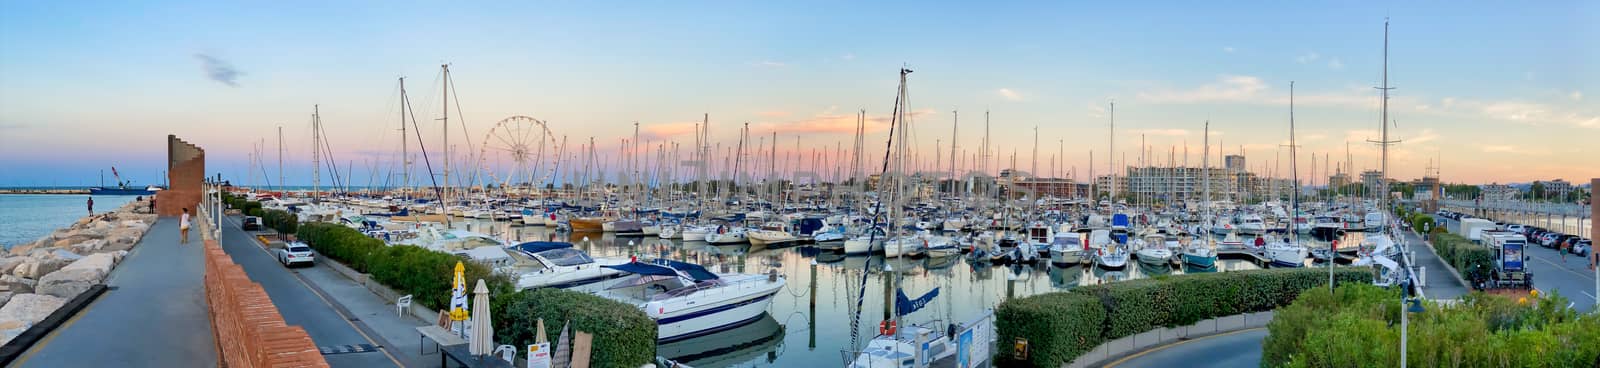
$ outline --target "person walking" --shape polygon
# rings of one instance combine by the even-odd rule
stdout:
[[[148,203],[149,211],[152,215],[156,213],[156,198],[155,196],[151,196]]]
[[[94,202],[92,196],[87,199],[87,207],[89,215],[93,216],[93,208]]]
[[[187,208],[184,208],[182,214],[180,218],[180,226],[181,240],[180,244],[188,244],[188,237],[190,226],[190,216]]]

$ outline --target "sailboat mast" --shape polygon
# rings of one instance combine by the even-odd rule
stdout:
[[[312,203],[315,204],[319,198],[320,184],[320,153],[321,149],[320,145],[319,112],[319,105],[314,105],[314,110],[311,121],[312,125],[313,171],[313,180]]]
[[[399,78],[401,100],[400,107],[400,123],[402,143],[402,154],[401,158],[402,172],[402,183],[401,188],[408,189],[409,185],[409,168],[408,141],[406,123],[406,103],[407,99],[404,84],[404,77]]]
[[[451,185],[450,182],[450,165],[451,159],[450,146],[448,142],[448,130],[449,84],[449,75],[448,64],[441,64],[443,76],[442,90],[443,94],[443,116],[441,120],[443,121],[443,145],[444,159],[443,168],[444,184],[441,194],[441,206],[444,211],[445,218],[449,219],[449,202]]]

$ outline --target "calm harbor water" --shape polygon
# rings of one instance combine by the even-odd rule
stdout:
[[[880,256],[847,256],[798,247],[778,249],[752,249],[750,245],[712,246],[705,243],[664,240],[652,237],[620,237],[597,233],[567,235],[543,227],[470,220],[459,222],[456,226],[517,241],[550,240],[571,242],[595,256],[618,256],[663,257],[702,264],[717,272],[765,273],[773,269],[788,280],[785,288],[776,295],[764,319],[724,333],[658,346],[658,354],[698,367],[807,367],[843,364],[840,351],[852,347],[850,319],[856,313],[856,297],[863,295],[859,326],[855,329],[862,345],[875,334],[878,322],[886,317],[886,286],[896,274],[905,293],[914,298],[938,287],[941,294],[925,308],[904,318],[907,324],[941,321],[967,322],[1007,299],[1009,282],[1009,297],[1022,297],[1106,282],[1188,272],[1182,267],[1152,267],[1132,262],[1125,270],[1109,272],[1091,265],[1067,267],[986,265],[967,262],[964,257],[887,259]],[[1248,259],[1221,259],[1216,269],[1221,272],[1262,268]]]
[[[60,228],[65,227],[87,215],[86,202],[90,195],[59,195],[9,194],[0,196],[0,245],[8,249],[15,245],[32,242]],[[136,196],[94,196],[96,212],[104,212],[114,209],[134,200]]]

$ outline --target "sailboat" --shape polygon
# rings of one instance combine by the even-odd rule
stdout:
[[[1292,231],[1281,241],[1268,242],[1264,250],[1266,256],[1274,266],[1297,267],[1303,267],[1309,252],[1307,248],[1297,243],[1298,233]],[[1295,163],[1297,158],[1295,142],[1293,111],[1293,82],[1291,82],[1290,95],[1290,128],[1291,168],[1294,178],[1294,191],[1291,195],[1291,201],[1294,213],[1299,213],[1299,206],[1298,199],[1299,191],[1297,170]]]
[[[1213,242],[1214,237],[1204,232],[1197,232],[1203,240],[1199,241],[1192,241],[1183,249],[1183,257],[1184,263],[1202,268],[1214,267],[1217,256],[1216,248]],[[1203,180],[1203,203],[1206,214],[1203,218],[1212,218],[1210,212],[1212,204],[1210,191],[1211,175],[1209,164],[1209,121],[1206,121],[1204,133],[1205,139],[1202,174],[1206,176]]]

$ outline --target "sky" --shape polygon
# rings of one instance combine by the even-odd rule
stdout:
[[[800,167],[847,167],[857,111],[868,112],[865,154],[875,166],[883,151],[901,67],[913,69],[908,81],[911,141],[922,166],[948,168],[953,118],[963,170],[977,157],[986,110],[996,167],[1016,167],[1057,176],[1105,174],[1109,155],[1136,166],[1144,144],[1153,162],[1200,165],[1205,123],[1210,123],[1212,151],[1246,155],[1251,171],[1287,178],[1291,81],[1301,177],[1313,185],[1326,180],[1326,163],[1350,162],[1356,171],[1379,168],[1380,101],[1385,17],[1389,19],[1390,139],[1389,176],[1403,180],[1422,176],[1434,166],[1446,182],[1480,183],[1600,177],[1600,28],[1600,4],[1591,1],[1503,2],[1137,2],[510,2],[464,5],[426,2],[83,2],[0,2],[0,186],[96,185],[111,166],[139,185],[162,180],[166,135],[175,134],[208,150],[208,170],[240,183],[278,182],[279,128],[283,133],[283,181],[297,186],[312,183],[311,113],[321,114],[329,155],[352,185],[397,184],[401,144],[399,78],[404,77],[416,129],[408,132],[408,151],[429,150],[428,163],[416,156],[413,172],[442,171],[442,63],[451,65],[450,138],[456,173],[478,167],[488,181],[550,176],[557,146],[569,157],[594,138],[596,165],[617,168],[623,139],[632,139],[636,121],[652,162],[675,141],[687,160],[696,123],[709,114],[713,147],[729,150],[749,122],[751,152],[778,134],[780,161],[796,150]],[[518,144],[540,152],[519,165],[505,151]],[[500,121],[514,115],[538,119],[544,126]],[[1115,104],[1115,135],[1109,131],[1111,103]],[[251,165],[257,151],[265,165]]]

